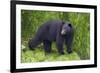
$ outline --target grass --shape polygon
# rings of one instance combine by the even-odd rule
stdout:
[[[43,49],[36,48],[36,50],[34,51],[26,50],[28,51],[22,51],[21,55],[22,53],[21,57],[22,55],[22,59],[21,62],[24,63],[37,62],[45,62],[58,61],[63,61],[76,60],[80,60],[80,58],[76,52],[70,53],[72,54],[67,54],[67,53],[64,55],[60,55],[56,52],[58,51],[55,51],[47,55],[46,56]]]

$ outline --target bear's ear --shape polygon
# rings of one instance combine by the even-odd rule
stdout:
[[[71,27],[73,26],[69,23],[68,26]]]
[[[62,20],[62,24],[65,24],[64,20],[63,22]]]

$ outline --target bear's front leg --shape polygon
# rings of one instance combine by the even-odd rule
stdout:
[[[57,43],[57,47],[59,54],[63,55],[64,53],[63,44],[59,43]]]
[[[45,54],[47,54],[51,53],[51,42],[47,40],[44,40],[43,42],[44,46]]]
[[[58,37],[56,40],[56,43],[59,54],[63,55],[64,53],[63,43],[64,41],[62,37]]]
[[[72,53],[72,49],[73,37],[74,36],[70,35],[65,38],[65,43],[67,48],[67,52],[70,53]]]

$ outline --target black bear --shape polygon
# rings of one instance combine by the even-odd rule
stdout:
[[[63,44],[65,43],[65,44],[67,48],[66,52],[67,51],[69,53],[73,52],[72,51],[72,50],[71,46],[72,48],[73,36],[74,36],[73,27],[71,23],[62,21],[63,20],[52,20],[48,21],[41,26],[40,27],[37,32],[34,38],[32,38],[29,42],[29,48],[32,50],[38,45],[41,43],[43,43],[45,52],[48,53],[52,52],[51,51],[51,46],[53,41],[56,41],[57,48],[59,53],[62,54],[64,54]]]

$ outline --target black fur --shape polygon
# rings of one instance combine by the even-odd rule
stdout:
[[[52,52],[51,51],[51,46],[53,41],[55,41],[57,46],[58,51],[60,54],[64,54],[64,52],[63,45],[65,40],[65,44],[67,47],[67,52],[70,53],[72,52],[72,47],[71,49],[72,45],[73,38],[74,34],[73,36],[74,32],[73,34],[73,27],[71,23],[66,23],[60,20],[51,20],[49,21],[48,21],[41,26],[38,30],[35,36],[35,37],[32,38],[29,42],[29,48],[32,49],[33,49],[38,45],[42,43],[43,43],[45,52],[48,53]],[[62,34],[61,33],[62,30],[65,30],[66,32],[64,35]]]

